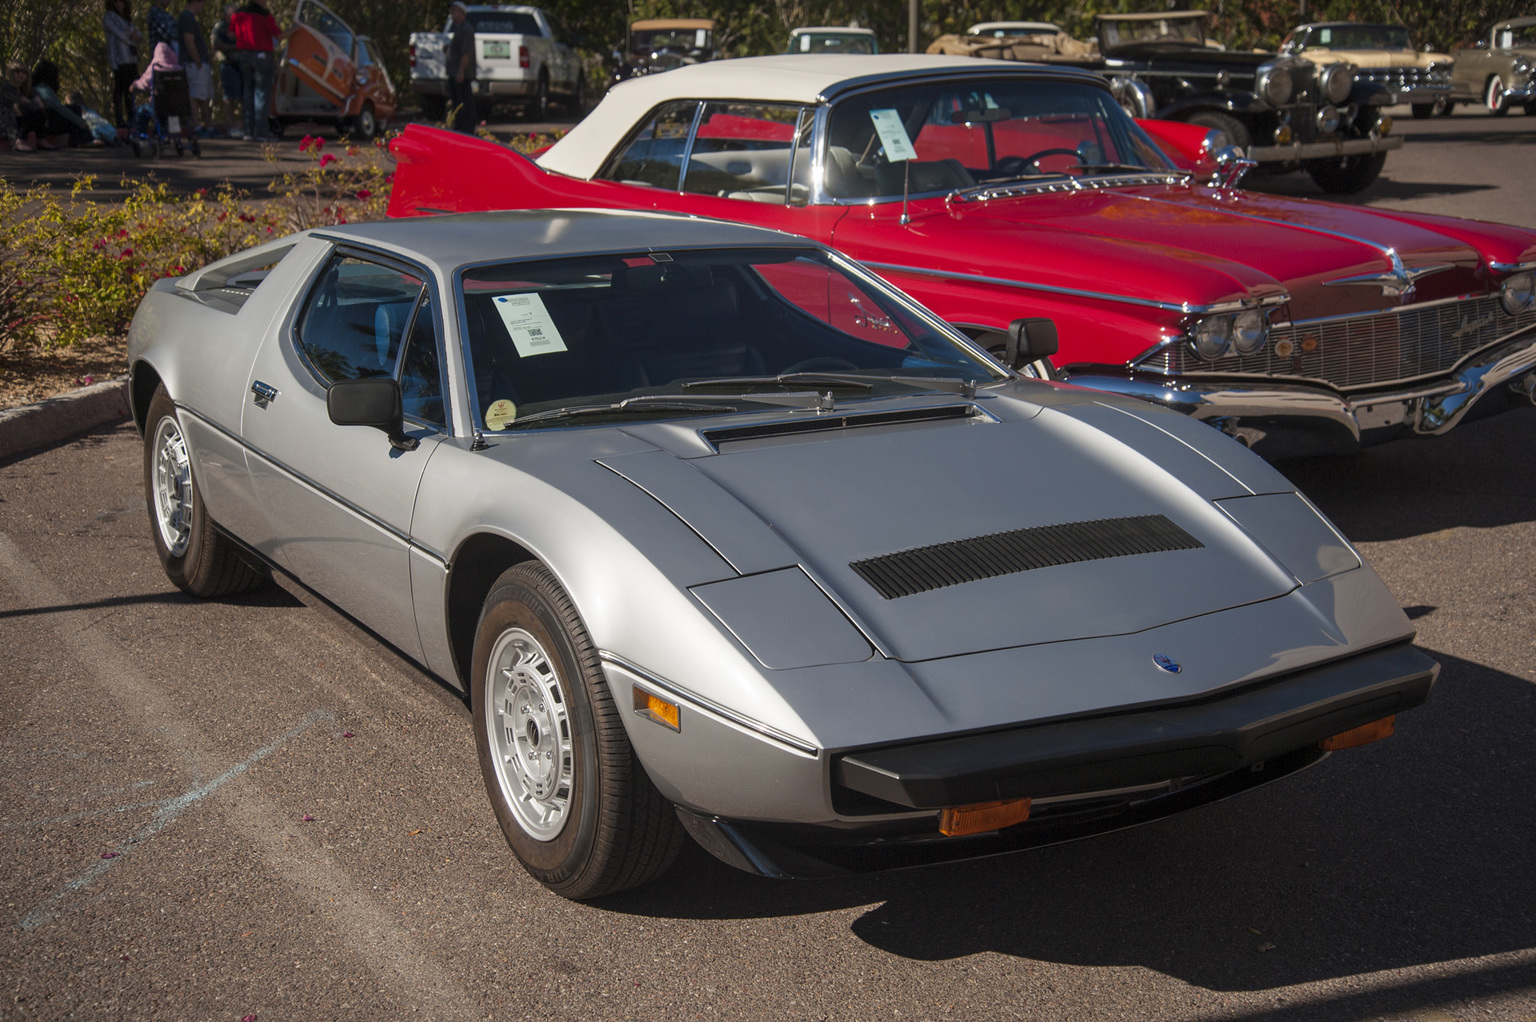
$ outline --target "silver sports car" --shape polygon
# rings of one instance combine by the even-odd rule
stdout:
[[[1391,733],[1395,714],[1425,701],[1439,668],[1411,646],[1413,629],[1383,584],[1336,529],[1274,469],[1210,427],[1144,403],[1028,378],[998,362],[860,266],[801,237],[656,213],[544,211],[425,218],[305,231],[154,286],[133,320],[129,351],[153,539],[172,582],[207,598],[259,586],[276,567],[466,694],[489,798],[510,845],[531,874],[557,893],[583,899],[641,884],[665,872],[686,833],[729,864],[767,876],[825,875],[999,853],[1128,826],[1228,796]],[[1054,349],[1049,323],[1019,320],[1004,359],[1021,368]]]

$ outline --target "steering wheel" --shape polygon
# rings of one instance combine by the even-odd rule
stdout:
[[[812,372],[857,371],[860,367],[845,359],[828,356],[816,356],[799,361],[781,370],[780,375],[786,375],[795,373]]]
[[[1003,176],[1016,176],[1023,173],[1029,168],[1033,167],[1038,171],[1038,161],[1052,155],[1066,155],[1080,160],[1080,155],[1075,149],[1061,148],[1049,148],[1035,152],[1028,157],[1008,156],[998,161],[993,171]]]

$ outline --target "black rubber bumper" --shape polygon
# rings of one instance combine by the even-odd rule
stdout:
[[[1438,674],[1440,665],[1407,643],[1360,655],[1197,702],[1140,711],[883,748],[852,750],[834,758],[834,784],[899,806],[935,808],[1022,797],[1040,798],[1122,788],[1179,778],[1227,773],[1250,767],[1425,702]]]

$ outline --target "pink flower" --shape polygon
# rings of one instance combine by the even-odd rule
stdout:
[[[354,737],[354,733],[350,731],[347,731],[342,734],[343,738],[349,739]]]
[[[357,199],[365,200],[371,197],[372,192],[367,189],[359,189],[355,194]]]
[[[337,157],[333,154],[324,154],[319,161],[319,167],[323,169],[330,164],[337,161]]]
[[[303,822],[313,822],[315,818],[311,815],[306,813],[301,818]]]
[[[121,853],[114,851],[109,851],[101,853],[100,858],[105,859],[112,859],[118,857]]]

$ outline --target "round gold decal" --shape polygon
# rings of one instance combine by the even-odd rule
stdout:
[[[517,413],[515,403],[507,399],[498,399],[490,405],[485,414],[485,423],[488,429],[495,431],[502,431],[515,420]]]

